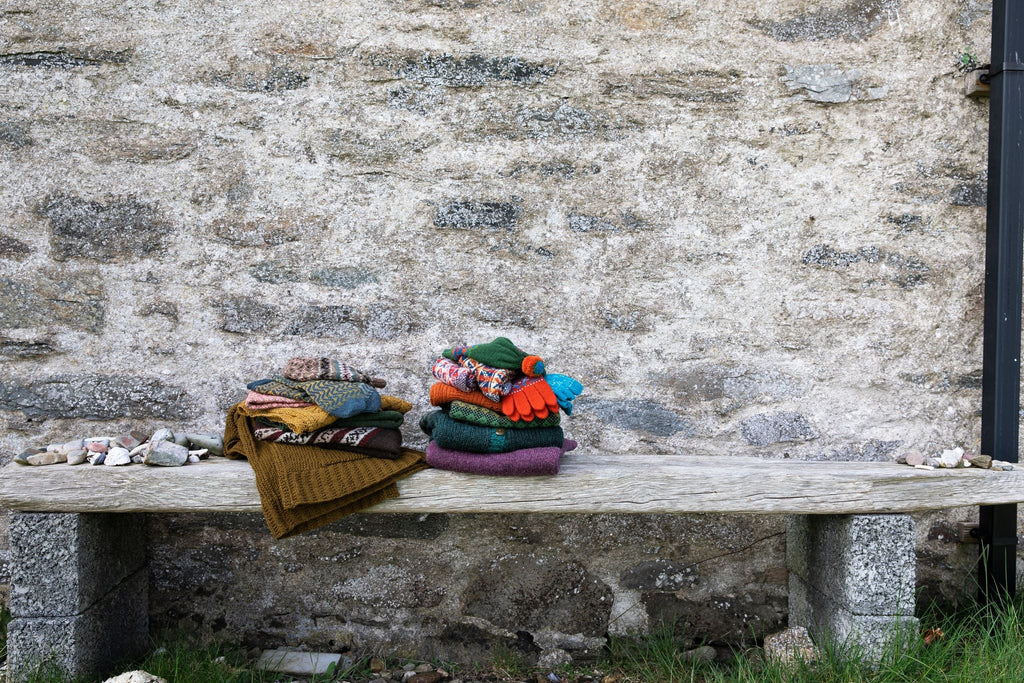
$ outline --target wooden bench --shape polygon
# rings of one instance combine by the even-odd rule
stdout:
[[[788,515],[789,624],[809,626],[812,633],[847,640],[877,658],[893,633],[914,630],[915,554],[913,512],[954,507],[1024,502],[1024,469],[1003,472],[968,469],[925,471],[890,463],[828,462],[664,455],[572,454],[563,457],[562,473],[554,477],[499,478],[426,470],[398,482],[401,496],[365,511],[373,513],[747,513]],[[256,512],[262,509],[249,463],[218,458],[179,468],[8,465],[0,471],[0,505],[13,510],[10,535],[12,573],[8,660],[12,673],[46,657],[74,676],[90,675],[129,652],[146,647],[148,633],[146,551],[143,527],[131,512]],[[110,624],[116,624],[123,639],[100,639]]]

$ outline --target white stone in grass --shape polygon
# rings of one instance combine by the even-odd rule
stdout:
[[[134,670],[136,671],[127,672],[115,677],[106,679],[103,683],[168,683],[165,679],[159,677],[141,670]]]

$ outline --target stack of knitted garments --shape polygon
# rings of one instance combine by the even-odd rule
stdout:
[[[431,439],[426,452],[426,463],[437,468],[477,474],[523,476],[557,474],[561,454],[578,446],[575,441],[565,438],[561,427],[559,409],[571,416],[574,400],[583,390],[582,384],[565,375],[548,373],[541,357],[524,353],[504,336],[488,343],[447,349],[433,364],[432,373],[438,381],[430,389],[430,403],[442,409],[425,414],[419,425]]]
[[[280,374],[248,383],[249,395],[230,409],[225,430],[225,456],[247,458],[255,472],[264,515],[272,533],[278,538],[305,531],[399,494],[394,481],[425,467],[422,452],[403,448],[400,427],[411,404],[399,398],[378,393],[385,383],[333,358],[298,357],[290,359]]]

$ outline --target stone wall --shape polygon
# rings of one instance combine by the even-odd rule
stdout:
[[[724,453],[800,458],[889,459],[904,449],[978,448],[979,426],[987,103],[964,98],[957,68],[964,50],[987,56],[991,6],[979,1],[785,0],[712,3],[689,0],[399,0],[371,2],[51,2],[28,0],[0,10],[0,397],[3,452],[91,433],[162,426],[216,429],[249,380],[267,375],[293,354],[337,353],[389,380],[389,390],[415,402],[405,439],[423,446],[415,421],[427,410],[428,364],[443,347],[505,334],[587,385],[568,430],[588,451]],[[591,649],[602,636],[677,619],[696,637],[735,644],[786,621],[783,521],[753,518],[356,517],[307,536],[274,544],[257,516],[151,518],[154,620],[161,627],[183,620],[206,633],[227,631],[259,644],[421,647],[437,654],[460,643],[494,647]],[[931,595],[956,598],[968,583],[974,550],[950,542],[951,523],[974,512],[962,509],[919,519],[919,581]]]

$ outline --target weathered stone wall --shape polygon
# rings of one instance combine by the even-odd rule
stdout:
[[[405,436],[423,445],[414,423],[427,408],[428,364],[445,345],[506,334],[587,385],[568,430],[588,450],[751,454],[797,458],[886,459],[906,448],[978,447],[987,104],[964,98],[956,68],[962,52],[988,53],[991,5],[975,0],[785,0],[713,3],[690,0],[394,0],[390,2],[26,2],[0,8],[0,409],[3,451],[89,433],[164,425],[216,429],[249,380],[268,374],[292,355],[336,352],[389,379],[389,390],[416,403]],[[785,622],[782,520],[749,518],[358,517],[305,537],[274,544],[257,517],[151,519],[154,618],[162,626],[183,618],[212,633],[228,628],[256,643],[414,647],[439,652],[460,642],[587,649],[602,635],[679,617],[700,637],[735,643]],[[972,550],[949,542],[949,524],[971,510],[922,517],[919,580],[934,595],[960,595],[973,560]]]

